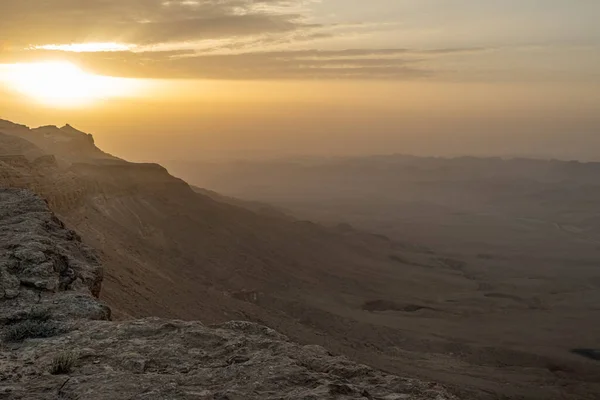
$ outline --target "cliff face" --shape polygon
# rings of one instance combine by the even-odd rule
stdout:
[[[15,124],[11,122],[0,119],[0,132],[18,137],[23,138],[30,142],[46,153],[55,155],[62,165],[66,165],[76,162],[93,160],[98,161],[119,161],[119,159],[102,151],[95,146],[93,137],[72,127],[68,124],[61,128],[54,126],[45,126],[33,129],[23,125]]]
[[[154,318],[119,323],[110,321],[110,309],[98,300],[102,279],[102,269],[92,251],[49,210],[45,201],[27,190],[15,189],[0,189],[0,331],[3,341],[0,353],[0,399],[318,399],[452,399],[450,395],[438,386],[385,374],[332,355],[319,346],[302,346],[292,343],[284,336],[268,328],[248,322],[232,322],[208,327],[198,322],[171,321]]]
[[[66,320],[76,318],[101,319],[110,319],[110,310],[95,299],[100,294],[103,270],[91,249],[82,244],[78,235],[64,226],[49,210],[45,201],[27,190],[13,189],[0,189],[0,299],[2,303],[0,310],[0,320],[6,324],[25,319],[30,312],[41,312],[53,318],[58,318]]]
[[[186,183],[171,176],[166,169],[157,164],[144,164],[130,163],[107,155],[94,146],[93,138],[89,135],[70,128],[43,127],[34,130],[15,124],[9,126],[7,122],[0,120],[0,187],[25,188],[41,195],[49,202],[52,210],[61,213],[67,213],[82,205],[86,199],[123,196],[142,191],[154,192],[158,190],[168,192],[178,191],[192,197],[193,193]],[[10,134],[2,133],[3,125],[6,132],[13,132]]]

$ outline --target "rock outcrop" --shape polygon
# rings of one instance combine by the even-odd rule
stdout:
[[[95,299],[100,294],[102,278],[102,269],[92,250],[82,244],[77,234],[69,229],[49,211],[47,204],[41,198],[29,191],[20,189],[0,189],[0,301],[0,322],[11,323],[24,319],[32,312],[42,312],[54,319],[70,320],[79,318],[98,319],[110,319],[110,310]]]
[[[46,153],[55,155],[61,165],[67,165],[78,162],[103,161],[121,161],[120,159],[104,152],[95,146],[92,135],[80,131],[67,124],[60,128],[52,125],[31,129],[27,126],[14,123],[0,119],[0,132],[6,134],[12,135],[26,140],[30,142]]]
[[[102,269],[92,251],[48,209],[46,202],[29,191],[20,189],[0,189],[0,328],[3,341],[0,353],[0,399],[324,399],[453,399],[451,395],[439,386],[386,374],[332,355],[319,346],[303,346],[292,343],[284,336],[266,327],[247,322],[232,322],[208,327],[201,323],[165,320],[155,318],[121,322],[110,322],[110,310],[97,299],[101,287]]]

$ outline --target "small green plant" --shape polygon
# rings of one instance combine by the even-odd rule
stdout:
[[[54,322],[48,320],[38,319],[29,319],[18,322],[7,327],[2,338],[6,342],[21,342],[26,339],[33,338],[45,338],[54,336],[60,333],[60,330]]]
[[[77,354],[73,352],[61,352],[54,357],[51,364],[50,369],[50,373],[54,375],[68,374],[72,369],[76,362],[78,358]]]

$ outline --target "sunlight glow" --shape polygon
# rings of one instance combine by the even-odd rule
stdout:
[[[33,47],[36,49],[60,51],[71,52],[107,52],[130,51],[135,47],[134,45],[122,44],[111,42],[105,43],[83,43],[61,44],[52,44]]]
[[[86,105],[96,100],[132,95],[140,89],[140,83],[133,79],[118,78],[103,76],[87,73],[77,66],[68,62],[40,62],[36,63],[12,64],[3,66],[0,70],[0,81],[5,81],[12,89],[44,104],[60,107],[72,107]]]

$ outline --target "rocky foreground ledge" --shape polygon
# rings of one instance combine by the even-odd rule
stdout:
[[[266,327],[247,322],[232,322],[215,326],[206,326],[199,322],[172,321],[153,318],[123,322],[110,322],[110,309],[97,299],[101,289],[102,269],[93,252],[83,244],[76,233],[66,228],[52,213],[43,199],[26,190],[0,189],[0,333],[2,340],[0,352],[0,399],[89,399],[93,400],[138,399],[150,400],[217,399],[223,400],[262,399],[422,399],[449,400],[455,398],[437,385],[386,374],[332,355],[319,346],[303,346],[292,343],[284,336]]]

